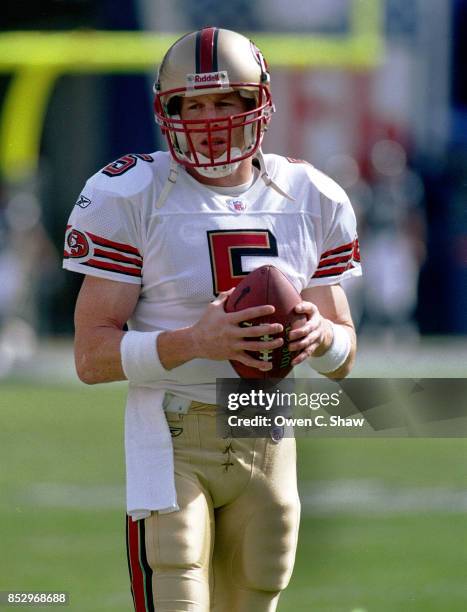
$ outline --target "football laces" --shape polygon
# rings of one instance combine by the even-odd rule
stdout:
[[[273,349],[265,349],[260,351],[259,352],[260,356],[259,359],[263,361],[269,361],[272,359],[272,355]],[[274,339],[271,335],[266,334],[262,336],[261,335],[260,340],[264,342],[270,341]]]

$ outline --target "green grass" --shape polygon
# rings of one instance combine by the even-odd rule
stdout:
[[[294,577],[282,600],[284,610],[316,610],[322,612],[347,612],[355,608],[378,612],[411,611],[463,611],[467,610],[466,555],[467,538],[464,515],[446,517],[440,514],[420,517],[333,517],[302,521],[300,547]]]
[[[124,541],[124,501],[123,412],[125,389],[121,384],[91,388],[78,385],[63,387],[2,384],[0,393],[0,590],[64,590],[70,592],[71,604],[66,610],[85,612],[123,612],[131,610]],[[329,512],[313,512],[304,504],[296,568],[290,585],[281,598],[279,612],[349,612],[356,609],[371,612],[432,612],[436,611],[463,612],[467,609],[467,519],[461,503],[448,509],[388,512],[361,509],[357,512],[337,507]],[[374,482],[395,491],[444,490],[466,492],[467,439],[320,439],[298,440],[301,490],[308,493],[321,483]],[[95,504],[89,504],[89,492],[95,493]]]
[[[113,485],[117,490],[124,485],[123,426],[123,410],[125,393],[121,386],[94,388],[75,385],[65,388],[2,385],[0,397],[1,432],[0,437],[0,538],[1,542],[0,573],[0,589],[61,590],[70,592],[71,604],[67,609],[87,612],[105,610],[131,610],[124,541],[124,497],[122,488],[121,509],[115,507],[115,500],[107,511],[102,501],[98,509],[80,507],[79,487],[108,487]],[[53,485],[75,485],[68,504],[61,502],[57,508],[42,499],[49,488]],[[37,486],[40,482],[43,492],[37,504]],[[76,504],[72,497],[77,491]]]

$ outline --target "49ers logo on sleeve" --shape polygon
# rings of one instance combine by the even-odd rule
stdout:
[[[85,261],[76,262],[76,265],[92,268],[112,273],[116,273],[138,278],[142,278],[143,258],[139,251],[135,246],[128,244],[111,240],[105,237],[94,234],[88,231],[82,232],[67,225],[67,231],[65,242],[64,259],[76,258],[85,259]]]
[[[68,249],[65,253],[65,257],[76,258],[82,258],[87,256],[89,252],[89,243],[84,233],[81,232],[73,228],[68,234],[66,238],[66,244]]]

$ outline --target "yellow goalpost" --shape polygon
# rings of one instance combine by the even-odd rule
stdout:
[[[0,72],[13,74],[12,79],[5,97],[0,117],[0,174],[9,184],[23,181],[36,173],[44,118],[50,96],[56,80],[63,74],[104,73],[143,73],[154,69],[161,60],[165,51],[181,34],[177,33],[163,33],[77,30],[62,32],[39,31],[23,32],[5,32],[0,35]],[[348,33],[340,36],[267,33],[248,34],[262,50],[270,65],[274,67],[368,69],[375,67],[381,60],[383,52],[382,21],[382,0],[350,0],[350,27]]]

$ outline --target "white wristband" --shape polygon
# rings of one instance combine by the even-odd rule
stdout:
[[[125,375],[130,382],[135,383],[153,382],[161,379],[165,377],[167,371],[162,365],[160,361],[157,349],[157,339],[161,331],[151,332],[128,331],[123,335],[120,346],[122,367]]]
[[[331,322],[333,333],[333,340],[328,350],[322,355],[318,357],[310,357],[309,360],[310,365],[318,372],[324,374],[332,372],[336,370],[346,361],[351,349],[351,343],[349,335],[344,328],[340,325],[335,324]]]

